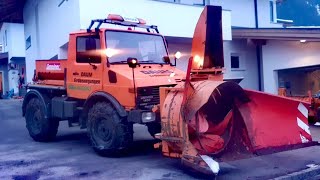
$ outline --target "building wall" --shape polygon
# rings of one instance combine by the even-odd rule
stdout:
[[[271,19],[271,15],[270,2],[269,0],[257,0],[258,2],[258,9],[257,7],[258,13],[258,18],[259,28],[278,28],[282,27],[282,24],[278,23],[276,23],[277,16],[276,9],[276,3],[272,3],[274,4],[273,9],[274,19]],[[274,1],[276,0],[271,0]],[[253,10],[252,12],[254,12]]]
[[[7,52],[8,54],[8,58],[1,60],[5,62],[1,62],[0,69],[3,75],[3,86],[4,92],[3,90],[4,95],[8,90],[14,89],[14,93],[18,93],[18,88],[16,84],[16,77],[17,73],[13,72],[16,70],[9,70],[8,62],[9,63],[16,63],[15,59],[23,59],[25,56],[24,32],[24,26],[23,24],[11,23],[4,23],[1,28],[0,33],[0,37],[1,41],[0,41],[3,46],[2,52]],[[20,66],[24,66],[24,62],[22,61],[23,62],[19,62]]]
[[[310,66],[315,65],[319,65],[320,63],[319,57],[320,57],[319,49],[320,49],[320,42],[313,42],[301,43],[298,41],[287,41],[271,40],[266,42],[268,43],[263,47],[263,65],[264,87],[264,91],[276,94],[278,87],[278,75],[276,70],[283,69],[298,67]]]
[[[222,6],[224,10],[225,9],[231,10],[232,14],[231,13],[232,19],[232,26],[245,27],[255,27],[255,23],[254,6],[254,1],[252,0],[210,0],[210,4],[213,5],[215,5]]]
[[[3,45],[3,52],[8,52],[9,60],[9,62],[12,57],[25,57],[25,53],[24,34],[24,26],[23,24],[13,23],[4,23],[0,31],[0,35],[1,41]]]
[[[231,41],[224,41],[224,50],[225,72],[224,77],[228,79],[235,78],[244,78],[239,84],[244,88],[248,88],[252,89],[257,90],[259,89],[258,64],[257,65],[255,46],[249,42],[245,40],[239,40],[235,39]],[[187,69],[188,59],[191,53],[191,44],[187,42],[183,42],[175,43],[169,40],[169,51],[172,57],[176,51],[180,51],[182,53],[182,57],[177,61],[177,68],[185,71]],[[236,54],[240,56],[240,60],[242,65],[241,69],[237,70],[231,69],[231,54]]]
[[[24,9],[25,35],[24,40],[30,40],[26,53],[27,74],[26,81],[31,83],[36,59],[49,59],[57,55],[60,58],[66,58],[68,37],[69,32],[75,31],[79,29],[86,29],[92,19],[103,18],[112,13],[132,17],[139,17],[144,19],[150,24],[158,25],[160,31],[164,36],[186,37],[191,38],[200,14],[203,10],[203,6],[196,6],[154,1],[156,0],[137,0],[133,1],[119,0],[115,3],[111,0],[93,0],[65,1],[60,5],[61,1],[41,0],[27,0]],[[254,4],[254,0],[243,0],[239,1],[227,0],[209,0],[212,5],[220,5],[224,9],[223,14],[223,33],[224,40],[231,40],[231,26],[251,27],[255,27]],[[251,87],[257,90],[256,73],[256,62],[250,62],[255,60],[255,51],[250,47],[246,51],[247,46],[241,47],[242,45],[246,45],[246,41],[240,42],[234,41],[232,42],[225,42],[225,50],[226,66],[230,66],[230,53],[238,49],[249,57],[245,63],[248,67],[244,70],[236,71],[227,70],[226,76],[232,77],[239,76],[243,76],[248,77],[240,83],[245,87]],[[259,24],[263,27],[272,27],[275,25],[270,23],[270,12],[268,0],[259,1]],[[174,53],[176,48],[187,53],[190,49],[191,44],[170,42]],[[178,63],[178,67],[186,68],[186,63]],[[187,61],[182,58],[181,62]],[[253,75],[249,75],[252,71]]]
[[[9,49],[8,42],[10,38],[8,35],[9,25],[8,23],[3,23],[1,28],[0,31],[0,41],[2,45],[2,52],[8,52]]]
[[[43,0],[27,0],[24,9],[25,37],[24,39],[27,40],[29,36],[31,40],[31,45],[26,51],[26,60],[27,66],[26,70],[27,74],[27,83],[32,81],[33,72],[35,68],[35,59],[48,59],[60,53],[60,47],[64,45],[68,40],[68,36],[70,32],[79,30],[80,25],[79,2],[75,0],[69,1],[64,1],[64,3],[59,6],[61,1]]]
[[[232,14],[232,26],[243,27],[251,28],[255,28],[255,13],[254,0],[210,0],[210,4],[212,5],[216,5],[221,6],[225,9],[231,10]],[[269,0],[258,0],[257,2],[258,20],[259,28],[281,27],[282,25],[277,23],[271,22],[270,16],[271,10],[270,12],[270,7]],[[276,16],[276,4],[275,4],[274,8],[275,18]]]
[[[8,68],[7,64],[0,64],[0,72],[2,72],[3,84],[3,95],[7,93],[5,92],[9,90],[8,88],[9,86],[8,79]]]
[[[10,41],[8,42],[9,46],[8,53],[9,51],[9,59],[10,61],[12,57],[25,57],[25,50],[24,31],[24,24],[10,23],[9,26],[10,29],[8,35],[10,37]]]
[[[49,59],[57,55],[60,58],[66,58],[68,37],[69,33],[80,29],[86,29],[92,19],[99,18],[106,18],[109,13],[113,13],[133,17],[140,17],[146,20],[150,24],[158,25],[160,32],[164,35],[187,37],[192,37],[195,25],[203,8],[204,7],[176,4],[146,0],[139,0],[133,1],[119,0],[115,3],[110,0],[93,0],[65,1],[59,6],[62,1],[42,0],[27,0],[24,9],[24,19],[25,27],[24,40],[32,45],[26,49],[26,78],[27,82],[31,83],[36,59]],[[231,40],[231,11],[223,11],[224,39]]]
[[[199,6],[194,6],[172,3],[163,2],[147,0],[137,0],[133,1],[123,0],[117,0],[117,4],[112,0],[80,0],[80,23],[82,29],[86,29],[89,25],[92,19],[102,18],[106,18],[107,14],[118,14],[129,17],[138,17],[143,19],[147,21],[147,24],[154,24],[158,26],[161,33],[166,36],[185,37],[193,37],[194,29],[196,24],[203,9],[203,7]],[[224,40],[231,40],[231,11],[223,11],[223,36]]]
[[[238,78],[242,77],[243,79],[240,83],[240,84],[243,88],[247,88],[256,90],[260,89],[259,88],[258,63],[257,62],[255,46],[250,42],[248,42],[245,40],[233,39],[235,40],[231,41],[224,42],[224,58],[226,71],[225,72],[225,78]],[[240,62],[240,68],[238,69],[231,69],[231,54],[235,54],[239,56]]]

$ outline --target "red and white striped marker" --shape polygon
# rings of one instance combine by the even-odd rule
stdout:
[[[301,103],[299,103],[298,108],[299,112],[303,115],[298,115],[297,120],[297,125],[304,131],[300,131],[300,136],[302,143],[306,143],[310,141],[311,139],[311,133],[309,127],[310,126],[306,123],[304,122],[308,122],[308,109]]]

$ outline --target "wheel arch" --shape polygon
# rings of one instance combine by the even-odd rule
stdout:
[[[89,110],[96,102],[102,102],[102,101],[111,103],[111,105],[115,108],[121,118],[127,116],[127,112],[126,111],[117,100],[117,99],[112,96],[111,94],[104,92],[96,92],[92,94],[91,94],[85,102],[83,106],[83,110],[81,114],[80,119],[81,128],[86,128],[87,118]]]
[[[31,99],[36,97],[37,98],[45,105],[41,107],[45,108],[44,109],[45,114],[46,118],[50,117],[51,115],[51,106],[50,99],[44,94],[35,89],[32,89],[28,91],[24,98],[22,106],[22,113],[23,117],[25,116],[26,112],[26,107],[28,103]]]

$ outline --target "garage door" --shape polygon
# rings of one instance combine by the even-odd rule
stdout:
[[[313,94],[317,94],[320,90],[320,66],[311,66],[309,67],[305,67],[289,69],[278,70],[278,76],[279,88],[284,88],[288,91],[286,92],[288,96],[307,96],[309,90]]]

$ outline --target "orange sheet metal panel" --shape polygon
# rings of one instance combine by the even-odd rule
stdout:
[[[37,60],[36,63],[36,69],[37,75],[39,80],[64,80],[64,68],[68,67],[67,66],[67,60]]]
[[[251,101],[240,106],[239,110],[245,123],[252,146],[255,151],[257,150],[275,147],[293,145],[311,142],[312,139],[308,124],[308,109],[302,102],[287,98],[251,90],[245,90]]]

